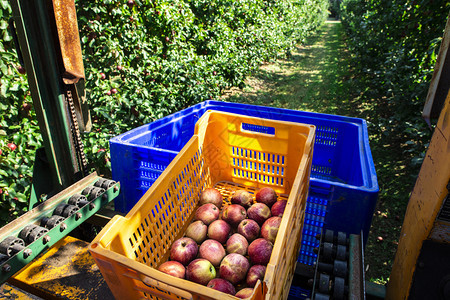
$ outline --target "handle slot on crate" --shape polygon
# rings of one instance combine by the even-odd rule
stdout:
[[[267,126],[252,124],[243,122],[242,124],[241,122],[241,131],[243,132],[252,133],[256,133],[268,135],[275,136],[275,129],[276,128]]]

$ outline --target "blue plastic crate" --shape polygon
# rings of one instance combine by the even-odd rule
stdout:
[[[291,286],[288,296],[288,300],[303,300],[310,299],[311,297],[311,290],[306,289],[298,286]]]
[[[118,136],[110,140],[112,175],[113,179],[121,182],[121,195],[115,199],[115,210],[125,213],[129,211],[153,183],[192,136],[196,122],[208,109],[270,119],[281,120],[316,125],[316,131],[309,192],[305,217],[305,229],[303,233],[301,250],[298,261],[311,266],[316,256],[311,250],[319,244],[315,237],[322,227],[349,233],[359,233],[362,229],[367,238],[379,190],[373,161],[368,140],[367,124],[364,119],[260,106],[214,101],[206,101]]]

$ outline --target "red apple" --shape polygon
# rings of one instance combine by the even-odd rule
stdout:
[[[248,246],[248,242],[246,238],[240,234],[239,233],[235,233],[227,240],[226,245],[226,249],[228,253],[237,253],[242,255],[246,255],[247,253]]]
[[[252,263],[254,264],[267,265],[270,259],[271,254],[273,249],[273,244],[269,241],[263,238],[258,238],[249,245],[248,250],[248,254]]]
[[[112,88],[111,90],[111,94],[116,94],[118,92],[116,88]]]
[[[111,95],[111,90],[109,90],[105,92],[107,94],[105,95],[109,95],[107,96]]]
[[[245,288],[243,289],[242,289],[235,294],[235,297],[242,299],[245,299],[250,297],[253,293],[253,288]]]
[[[236,292],[234,286],[229,281],[219,278],[214,278],[216,279],[212,279],[206,286],[216,290],[232,295],[235,295]]]
[[[20,65],[17,67],[18,72],[21,74],[26,74],[26,69]]]
[[[212,239],[208,239],[201,244],[199,248],[199,254],[200,258],[202,258],[206,259],[211,262],[211,264],[215,267],[219,267],[222,260],[225,257],[226,253],[224,248],[221,243],[217,241]]]
[[[201,220],[204,224],[208,225],[212,223],[214,221],[218,219],[220,210],[215,205],[211,203],[207,203],[199,207],[195,213],[195,219],[197,220]]]
[[[13,151],[17,149],[17,146],[13,143],[8,143],[7,146],[11,151]]]
[[[247,208],[251,205],[253,201],[253,197],[248,191],[244,190],[238,190],[234,192],[231,198],[231,203],[234,204],[238,204],[246,208]]]
[[[159,266],[158,270],[172,276],[184,279],[185,277],[185,267],[180,263],[176,261],[167,261],[165,262]]]
[[[247,285],[251,287],[254,287],[256,284],[258,280],[259,280],[263,281],[265,274],[266,270],[266,266],[262,265],[253,265],[249,270],[247,274],[246,281]]]
[[[219,191],[217,189],[213,188],[207,188],[201,192],[199,204],[202,205],[207,203],[211,203],[215,205],[220,209],[222,206],[223,198]]]
[[[198,246],[196,242],[192,239],[187,237],[183,237],[175,241],[172,246],[170,250],[170,259],[177,261],[184,265],[189,264],[197,256],[198,252]]]
[[[262,203],[255,203],[249,208],[247,212],[249,220],[250,219],[251,219],[255,221],[261,226],[267,219],[271,217],[271,213],[270,208],[266,205]]]
[[[22,105],[23,111],[24,109],[24,112],[28,114],[32,107],[30,103],[24,102]]]
[[[256,193],[255,198],[256,202],[262,203],[266,204],[270,209],[274,203],[277,201],[277,196],[276,192],[271,188],[269,187],[265,187],[261,189]]]
[[[100,76],[102,80],[106,79],[106,77],[105,73],[100,73]]]
[[[220,277],[231,282],[232,284],[236,284],[242,281],[246,276],[248,270],[250,266],[249,262],[247,258],[240,254],[235,253],[231,253],[224,257],[220,265],[219,271]]]
[[[223,209],[222,219],[229,223],[230,225],[235,226],[236,226],[243,220],[247,217],[247,213],[244,207],[240,205],[236,204],[232,204],[227,206]]]
[[[208,237],[217,241],[223,244],[228,240],[231,230],[231,228],[229,224],[223,220],[215,220],[209,225],[208,230]]]
[[[271,212],[272,216],[277,216],[281,217],[283,215],[287,202],[287,200],[278,200],[271,208]]]
[[[203,285],[207,285],[207,283],[216,277],[216,271],[213,265],[209,261],[205,259],[200,258],[194,260],[187,266],[186,271],[186,279]]]
[[[260,236],[260,227],[257,222],[251,219],[245,219],[239,223],[237,230],[238,230],[238,233],[245,237],[249,242],[251,242]]]
[[[208,226],[205,225],[202,221],[198,220],[190,224],[186,230],[185,235],[190,238],[194,240],[197,244],[200,244],[206,239],[207,235]]]
[[[266,239],[273,243],[274,243],[281,223],[282,218],[280,217],[272,217],[267,220],[264,223],[261,228],[261,236]]]

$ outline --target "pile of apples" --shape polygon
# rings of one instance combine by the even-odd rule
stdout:
[[[236,190],[231,196],[231,204],[222,206],[224,198],[216,188],[206,188],[201,194],[199,201],[199,206],[195,213],[194,221],[189,225],[183,237],[175,241],[170,250],[170,260],[161,264],[158,270],[176,277],[186,279],[235,296],[239,298],[246,298],[252,295],[254,287],[258,280],[263,280],[272,251],[287,201],[278,199],[276,192],[271,187],[264,187],[257,191],[254,198],[247,190]]]

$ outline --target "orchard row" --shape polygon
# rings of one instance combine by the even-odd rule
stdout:
[[[89,161],[101,175],[110,176],[109,146],[108,142],[111,137],[160,118],[181,109],[205,100],[217,98],[223,90],[235,86],[243,87],[244,79],[263,62],[289,55],[289,49],[294,45],[301,42],[318,26],[322,23],[327,13],[327,0],[238,0],[166,0],[93,0],[89,1],[76,1],[77,13],[85,69],[87,96],[93,122],[93,131],[84,136],[85,149]],[[0,0],[0,32],[3,38],[0,44],[0,131],[0,224],[6,223],[24,211],[31,192],[31,182],[35,151],[41,146],[41,138],[26,78],[26,70],[20,66],[8,28],[8,19],[12,16],[8,0]]]

